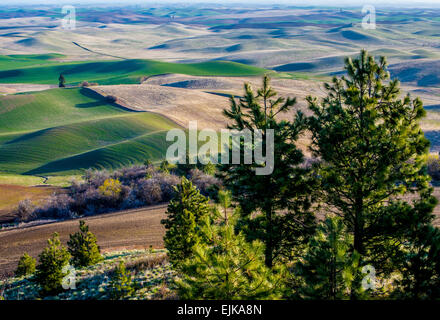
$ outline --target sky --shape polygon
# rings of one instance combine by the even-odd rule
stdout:
[[[87,4],[89,5],[94,3],[105,4],[119,4],[123,3],[130,4],[135,3],[140,4],[169,3],[198,3],[202,2],[207,3],[226,3],[230,2],[235,3],[244,3],[248,4],[255,3],[270,3],[296,5],[316,5],[339,6],[354,6],[370,4],[380,6],[395,6],[400,7],[404,5],[413,7],[426,6],[440,7],[440,0],[168,0],[164,1],[152,0],[83,0],[13,0],[0,0],[0,4],[7,5],[32,4]]]

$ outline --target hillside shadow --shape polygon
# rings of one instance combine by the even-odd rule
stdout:
[[[4,143],[5,145],[12,144],[16,143],[23,142],[36,138],[43,135],[47,132],[51,130],[53,128],[47,128],[45,129],[44,129],[36,131],[22,135],[17,138]]]
[[[430,111],[434,111],[439,112],[440,110],[440,104],[436,104],[438,105],[430,105],[424,106],[424,109]]]
[[[12,70],[0,71],[0,79],[6,78],[17,77],[23,74],[24,73],[20,70],[19,70],[15,69],[17,70]]]
[[[80,94],[88,98],[96,100],[92,102],[76,104],[75,107],[80,108],[89,108],[103,106],[112,106],[127,112],[144,112],[146,111],[138,110],[134,110],[126,107],[116,102],[108,102],[104,96],[89,88],[81,88],[79,92],[80,92]]]
[[[94,102],[84,103],[76,104],[75,107],[78,108],[89,108],[103,106],[109,104],[105,101],[96,101]]]
[[[95,100],[95,101],[84,103],[75,104],[76,109],[77,108],[89,108],[102,106],[107,105],[114,105],[114,104],[107,102],[105,98],[101,95],[90,89],[86,88],[81,88],[79,92],[80,92],[80,94],[87,98]]]
[[[430,152],[439,152],[440,150],[440,131],[434,130],[429,130],[431,131],[426,131],[424,132],[425,138],[429,140],[431,144],[430,147]]]

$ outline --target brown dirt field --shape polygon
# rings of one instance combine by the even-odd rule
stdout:
[[[0,223],[11,221],[14,217],[12,211],[16,208],[19,201],[27,199],[31,200],[33,203],[38,204],[42,200],[48,197],[55,192],[60,190],[60,188],[53,187],[37,186],[32,187],[13,185],[0,185]]]
[[[164,229],[160,222],[165,216],[167,205],[163,204],[146,208],[130,210],[89,217],[84,218],[91,230],[97,237],[98,243],[104,252],[125,249],[147,248],[151,245],[154,248],[163,248],[163,243]],[[31,256],[36,257],[46,245],[46,241],[54,232],[58,232],[63,243],[67,242],[69,235],[78,230],[78,220],[71,220],[61,222],[10,230],[0,231],[0,276],[11,274],[15,269],[20,256],[27,251]]]

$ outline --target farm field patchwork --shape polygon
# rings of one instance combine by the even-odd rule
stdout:
[[[231,4],[224,2],[216,4],[170,4],[76,5],[76,26],[72,29],[63,28],[58,5],[41,4],[37,6],[0,5],[0,299],[39,299],[38,287],[30,277],[13,277],[19,260],[25,252],[37,259],[54,233],[59,233],[62,245],[66,245],[70,235],[78,230],[79,219],[84,220],[95,236],[105,258],[96,265],[77,269],[78,288],[46,299],[110,299],[110,280],[119,262],[125,262],[138,288],[129,299],[169,299],[168,285],[176,272],[189,272],[168,263],[173,254],[172,246],[188,245],[202,224],[197,215],[209,215],[194,194],[170,203],[175,186],[182,182],[179,195],[185,195],[185,176],[204,195],[209,196],[215,228],[195,240],[206,256],[200,258],[196,250],[189,260],[202,266],[213,247],[212,258],[218,263],[219,252],[237,252],[223,261],[247,259],[268,284],[278,276],[278,269],[270,269],[281,261],[280,266],[294,272],[303,269],[298,277],[304,290],[292,287],[295,297],[283,289],[293,284],[282,281],[280,297],[288,299],[313,296],[308,290],[316,287],[305,274],[305,268],[322,272],[317,265],[331,266],[334,245],[341,249],[341,264],[330,270],[344,270],[330,276],[344,287],[338,297],[355,298],[356,275],[364,262],[384,269],[377,273],[380,285],[411,272],[419,241],[437,245],[437,232],[415,233],[429,218],[423,216],[435,199],[414,208],[406,207],[421,194],[408,192],[411,188],[402,177],[421,170],[413,160],[415,150],[426,150],[423,135],[430,141],[427,169],[436,200],[440,199],[440,80],[440,8],[375,7],[375,28],[365,28],[362,7]],[[273,88],[281,98],[295,97],[298,103],[288,111],[277,114],[275,119],[291,121],[299,110],[307,117],[314,114],[307,97],[325,98],[330,94],[323,83],[348,74],[344,66],[367,50],[373,60],[385,55],[391,79],[400,79],[403,98],[408,93],[422,99],[426,113],[411,138],[397,130],[398,103],[378,120],[389,122],[390,127],[378,132],[374,125],[364,126],[364,120],[387,108],[378,109],[382,102],[365,106],[346,99],[345,104],[360,110],[360,126],[356,114],[341,131],[341,113],[335,108],[329,108],[330,117],[306,122],[297,140],[290,135],[285,146],[276,144],[282,154],[293,139],[305,157],[282,166],[297,156],[292,153],[279,157],[271,179],[253,179],[244,168],[233,167],[222,177],[213,173],[220,168],[212,165],[175,166],[163,160],[171,142],[166,140],[167,131],[176,128],[186,130],[190,121],[197,121],[198,129],[223,129],[236,120],[238,127],[247,121],[259,128],[269,118],[247,112],[246,106],[258,107],[243,100],[244,83],[249,83],[260,100],[263,75],[269,75]],[[244,199],[240,204],[252,219],[239,219],[235,229],[250,233],[242,242],[232,227],[228,244],[221,243],[230,235],[220,229],[236,223],[227,213],[234,211],[238,199]],[[393,299],[412,289],[397,281],[394,289],[359,292],[372,299]],[[311,208],[302,208],[303,201],[296,202],[296,196],[308,198],[313,192],[300,193],[316,183],[320,195],[336,190],[334,203],[322,196],[312,200]],[[305,167],[323,159],[323,171],[310,175],[316,178],[301,184],[309,175],[298,172],[298,179],[293,178],[292,167]],[[309,210],[319,226],[314,238],[308,239],[309,221],[301,220]],[[165,236],[164,218],[181,218],[182,213],[195,216],[169,222],[179,231]],[[421,257],[435,269],[434,285],[427,290],[428,297],[438,286],[438,259]],[[385,263],[371,254],[369,241],[390,256]],[[239,111],[228,117],[231,95],[241,102]],[[429,228],[440,227],[440,200],[432,212],[435,218]],[[326,143],[313,153],[310,147],[312,134]],[[396,234],[396,247],[381,240],[375,228],[391,238]],[[413,154],[402,161],[390,151],[404,149]],[[247,268],[245,262],[242,281],[251,283],[253,270]],[[247,240],[261,237],[264,246],[260,258],[256,243]],[[272,101],[260,102],[260,110],[273,112]],[[405,191],[395,211],[390,200],[398,198]],[[300,249],[289,242],[306,239]],[[376,75],[370,73],[364,78],[375,83]],[[224,274],[217,264],[214,269],[220,279]],[[368,68],[353,67],[363,76]],[[366,190],[372,186],[378,189],[378,195]],[[392,169],[406,171],[395,176]],[[280,260],[277,251],[288,254]],[[200,276],[204,286],[209,276]],[[336,299],[336,288],[328,297]],[[237,294],[237,298],[247,298],[246,293]],[[363,89],[355,80],[351,86]],[[291,219],[285,211],[299,216]],[[393,250],[402,254],[393,259]],[[171,244],[168,237],[179,239]],[[401,163],[385,163],[391,159]]]

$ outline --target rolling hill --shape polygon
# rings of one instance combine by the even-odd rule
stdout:
[[[178,73],[191,75],[208,76],[244,76],[259,75],[267,72],[267,70],[234,62],[215,61],[187,64],[172,63],[138,59],[102,61],[56,62],[51,61],[50,64],[40,66],[42,60],[37,60],[33,65],[30,58],[22,62],[21,56],[16,56],[15,60],[9,56],[0,56],[0,83],[24,83],[47,84],[57,84],[60,73],[64,75],[68,84],[76,84],[82,81],[97,82],[102,85],[117,84],[132,84],[139,83],[141,77],[169,73]],[[2,59],[9,62],[12,68],[2,68]]]
[[[115,168],[122,165],[127,165],[147,159],[156,160],[163,158],[166,148],[165,135],[168,130],[179,125],[157,114],[129,111],[117,105],[108,103],[104,97],[88,89],[80,88],[54,89],[32,93],[0,97],[0,172],[37,175],[74,173],[87,168]]]

